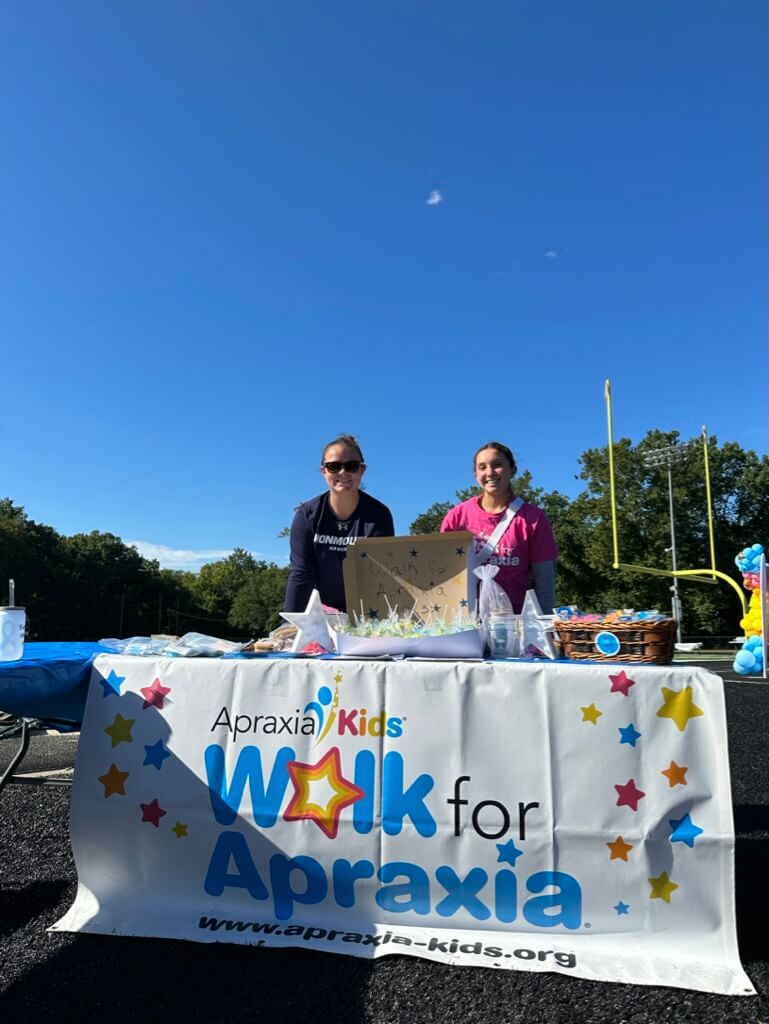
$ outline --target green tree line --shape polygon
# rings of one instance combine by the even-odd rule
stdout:
[[[30,640],[78,640],[168,632],[179,635],[190,630],[231,638],[264,636],[279,623],[288,569],[257,559],[240,547],[224,560],[204,565],[198,574],[163,569],[112,534],[95,531],[68,537],[32,520],[8,498],[0,502],[0,581],[15,578],[17,603],[27,606]],[[579,459],[581,491],[575,498],[536,487],[529,470],[514,480],[514,491],[545,509],[553,524],[560,551],[557,581],[558,601],[597,611],[618,607],[670,609],[671,578],[613,569],[608,453],[607,447],[586,450]],[[614,447],[620,562],[656,568],[671,567],[667,471],[646,464],[650,451],[683,443],[677,432],[650,431],[637,446],[622,438]],[[769,459],[730,441],[720,445],[714,436],[708,442],[717,568],[741,582],[733,557],[748,544],[769,541]],[[672,472],[678,568],[701,568],[710,564],[704,465],[699,439],[693,439],[688,460],[675,465]],[[679,580],[684,613],[683,628],[686,636],[736,634],[742,613],[735,594],[725,584],[709,585]],[[448,508],[477,492],[472,488],[456,492],[455,500],[438,501],[413,520],[411,534],[437,531]]]
[[[10,577],[16,581],[16,602],[27,607],[28,640],[94,640],[111,637],[168,633],[179,635],[192,630],[216,636],[245,639],[265,635],[279,623],[288,569],[254,559],[249,552],[238,548],[226,559],[203,566],[199,573],[161,569],[157,561],[145,558],[113,534],[95,531],[68,537],[30,519],[23,509],[8,499],[0,499],[0,588],[5,588]]]

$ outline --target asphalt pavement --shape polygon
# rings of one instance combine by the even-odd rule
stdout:
[[[702,659],[703,666],[723,676],[726,697],[736,841],[736,899],[741,960],[759,993],[758,997],[726,997],[682,990],[589,982],[562,976],[455,967],[399,956],[372,961],[300,949],[275,950],[226,944],[207,945],[169,940],[52,933],[45,931],[73,904],[77,876],[69,844],[68,818],[70,791],[67,786],[9,784],[0,795],[0,1007],[3,1021],[38,1021],[51,1015],[86,1022],[172,1021],[373,1022],[377,1024],[462,1021],[480,1024],[515,1022],[558,1024],[652,1024],[688,1022],[769,1024],[769,944],[766,931],[766,871],[769,860],[769,776],[769,685],[735,678],[729,663]],[[45,779],[71,778],[78,735],[34,735],[23,769]],[[0,738],[0,769],[10,761],[17,740]]]

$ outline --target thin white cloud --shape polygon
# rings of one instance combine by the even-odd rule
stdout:
[[[225,559],[232,553],[232,549],[175,549],[165,545],[142,541],[126,539],[124,543],[135,548],[145,558],[158,561],[161,568],[197,572],[204,564]],[[258,554],[254,553],[254,557],[259,558]]]
[[[549,259],[556,259],[558,256],[558,252],[552,249],[545,252],[545,257]]]
[[[432,189],[425,201],[426,205],[431,206],[439,205],[443,200],[443,196],[440,190]]]

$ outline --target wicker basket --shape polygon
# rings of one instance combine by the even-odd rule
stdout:
[[[676,619],[669,618],[647,623],[640,621],[621,623],[576,623],[555,621],[555,626],[565,657],[570,660],[587,660],[603,662],[628,662],[664,665],[672,663],[676,630]],[[615,654],[602,653],[596,645],[596,638],[599,633],[609,633],[614,635],[619,643],[619,648]]]

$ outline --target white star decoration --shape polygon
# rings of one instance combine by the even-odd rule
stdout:
[[[327,617],[323,609],[318,590],[314,589],[304,612],[280,612],[281,617],[298,628],[298,632],[291,648],[292,652],[301,652],[308,643],[314,641],[321,645],[324,649],[330,651],[334,649],[329,630]]]

